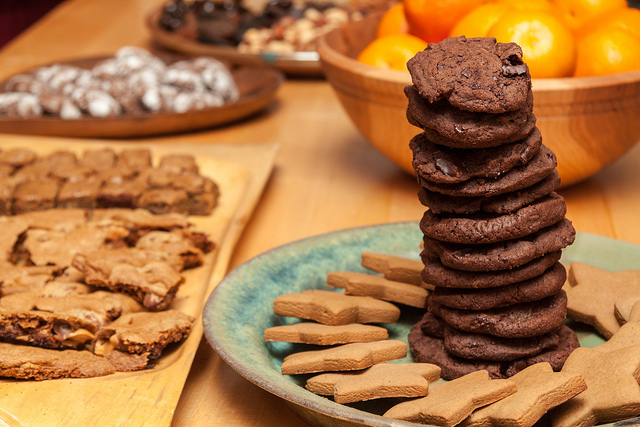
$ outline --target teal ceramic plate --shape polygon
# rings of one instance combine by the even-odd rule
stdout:
[[[286,400],[297,414],[311,424],[319,426],[348,426],[361,425],[384,426],[406,426],[414,424],[392,420],[379,415],[396,402],[385,399],[356,404],[342,405],[304,390],[303,386],[309,376],[284,376],[279,372],[283,357],[293,352],[310,349],[314,347],[284,343],[266,343],[263,338],[263,331],[268,327],[297,321],[274,315],[272,309],[273,300],[280,295],[315,288],[326,288],[326,276],[328,272],[340,270],[367,272],[360,265],[362,251],[379,252],[419,259],[419,247],[422,235],[416,222],[409,222],[350,229],[309,238],[279,247],[256,257],[235,269],[219,285],[206,303],[203,318],[205,335],[209,343],[230,366],[251,382]],[[585,262],[610,271],[637,269],[640,256],[640,246],[585,233],[578,233],[575,244],[564,250],[562,261],[567,264],[573,261]],[[406,341],[410,326],[420,319],[422,310],[409,309],[403,306],[403,313],[399,323],[386,325],[390,332],[390,338]],[[583,346],[593,347],[604,341],[589,327],[572,322],[568,322],[576,331]],[[407,356],[403,361],[411,361],[411,356]]]

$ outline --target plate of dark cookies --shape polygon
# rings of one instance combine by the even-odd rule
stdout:
[[[236,64],[273,66],[289,75],[306,76],[322,76],[323,74],[315,44],[316,39],[347,21],[357,19],[368,12],[365,7],[353,7],[340,0],[330,1],[302,1],[280,0],[258,1],[229,1],[215,2],[207,0],[188,2],[181,0],[171,0],[148,15],[146,24],[154,41],[166,48],[191,55],[210,55],[225,59]]]
[[[109,138],[136,137],[184,132],[230,124],[261,112],[272,102],[283,79],[282,73],[272,68],[245,66],[234,67],[210,56],[184,57],[155,54],[141,48],[126,45],[110,56],[77,59],[39,66],[9,77],[0,84],[0,132],[19,134]]]

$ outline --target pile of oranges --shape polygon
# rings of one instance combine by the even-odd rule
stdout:
[[[406,70],[406,61],[424,48],[431,42],[437,42],[449,36],[484,37],[495,37],[498,42],[515,42],[520,45],[533,78],[549,78],[593,76],[640,70],[640,10],[628,7],[627,0],[402,0],[383,15],[377,28],[376,39],[363,50],[357,59],[363,63],[400,70]]]

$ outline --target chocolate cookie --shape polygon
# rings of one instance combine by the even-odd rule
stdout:
[[[414,85],[421,95],[432,102],[445,98],[453,105],[461,109],[478,112],[500,113],[520,109],[525,102],[524,94],[530,89],[530,74],[522,59],[522,50],[516,43],[496,43],[495,38],[467,38],[463,37],[448,38],[438,43],[432,43],[423,51],[414,56],[407,64]]]
[[[425,266],[422,272],[422,277],[425,283],[438,287],[473,289],[479,289],[499,287],[509,285],[531,279],[542,274],[561,258],[561,250],[535,259],[526,264],[516,268],[503,270],[482,272],[473,272],[453,269],[443,266],[437,258],[433,258],[423,252],[422,258]]]
[[[413,125],[422,129],[430,129],[438,133],[443,138],[433,137],[432,133],[427,134],[427,137],[436,143],[454,148],[486,148],[514,142],[523,138],[534,128],[531,124],[534,116],[532,111],[533,103],[533,96],[531,90],[528,95],[526,104],[520,109],[500,114],[478,113],[461,110],[453,106],[445,100],[441,100],[431,103],[421,96],[413,86],[407,86],[404,90],[408,103],[406,114],[408,121]]]
[[[519,239],[483,245],[465,245],[440,241],[424,236],[424,250],[432,257],[437,257],[444,266],[455,269],[470,271],[488,271],[510,269],[523,265],[545,254],[558,251],[568,246],[574,242],[576,233],[571,221],[565,218],[556,223],[537,232]]]
[[[516,191],[533,185],[548,176],[554,171],[557,164],[556,158],[552,151],[543,145],[539,151],[526,165],[513,168],[508,172],[494,179],[480,178],[476,178],[455,184],[448,184],[436,183],[425,179],[418,175],[418,182],[428,190],[452,196],[463,197],[474,197],[479,196],[488,197]]]
[[[466,310],[484,310],[503,307],[521,303],[536,301],[554,295],[559,292],[566,280],[566,271],[562,263],[556,262],[542,274],[531,279],[503,286],[475,289],[469,289],[438,287],[433,291],[430,298],[440,304],[452,308]]]
[[[445,216],[437,216],[427,209],[420,223],[420,228],[425,236],[446,242],[468,244],[479,244],[492,243],[520,238],[552,225],[563,219],[566,212],[566,205],[563,198],[554,192],[535,202],[512,213],[498,216],[487,214],[473,214],[465,217]]]
[[[509,378],[532,364],[543,362],[549,362],[555,371],[560,371],[566,359],[573,350],[580,345],[574,332],[568,327],[563,325],[559,330],[559,343],[536,355],[507,362],[495,362],[480,360],[474,360],[459,358],[448,353],[445,348],[443,339],[433,337],[423,334],[421,327],[421,321],[412,327],[408,337],[409,346],[415,362],[424,363],[432,363],[441,367],[441,378],[449,380],[454,379],[478,370],[487,370],[492,378]]]
[[[418,134],[409,143],[413,153],[413,166],[417,174],[432,182],[445,183],[459,183],[477,177],[495,178],[509,171],[514,167],[524,165],[539,151],[542,141],[542,137],[539,129],[535,129],[523,140],[511,144],[507,144],[492,148],[480,149],[460,149],[450,148],[435,144],[427,139],[424,133]]]
[[[435,214],[447,213],[464,214],[469,214],[479,212],[486,212],[503,214],[512,212],[554,191],[560,185],[560,177],[557,171],[553,170],[551,173],[540,181],[528,187],[512,192],[490,197],[461,197],[449,196],[441,193],[429,191],[427,188],[421,187],[418,194],[419,199],[422,204],[430,209]]]
[[[538,301],[518,304],[501,308],[485,310],[459,310],[443,306],[433,300],[429,300],[429,310],[446,322],[450,326],[463,331],[497,336],[507,338],[524,338],[536,336],[548,333],[557,329],[561,326],[566,316],[567,297],[565,292],[562,290],[555,295]]]

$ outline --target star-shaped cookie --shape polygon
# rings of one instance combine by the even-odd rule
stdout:
[[[437,381],[440,377],[440,368],[436,365],[425,363],[384,363],[374,365],[362,371],[343,373],[330,373],[314,376],[307,381],[306,388],[316,394],[332,395],[337,403],[346,403],[380,398],[399,397],[418,397],[427,395],[430,382]]]
[[[476,409],[504,398],[516,392],[516,383],[509,379],[490,379],[488,372],[484,370],[479,370],[446,383],[432,385],[427,396],[415,400],[404,402],[394,406],[383,415],[390,418],[439,426],[452,427],[466,418]]]
[[[322,350],[316,350],[294,353],[286,356],[281,366],[281,372],[286,375],[332,371],[348,371],[364,369],[375,364],[403,358],[407,353],[407,346],[404,342],[396,340],[384,340],[375,342],[361,343],[353,343]]]
[[[347,295],[368,296],[383,300],[421,308],[425,308],[427,299],[430,293],[428,290],[420,286],[389,280],[380,276],[356,272],[344,271],[330,272],[327,276],[327,285],[331,287],[336,287],[344,289]]]
[[[344,293],[313,289],[297,293],[278,296],[274,301],[274,313],[278,315],[294,317],[313,320],[327,325],[343,325],[353,323],[395,323],[401,314],[399,308],[388,302],[368,297],[344,295]]]
[[[492,404],[475,411],[458,426],[463,427],[489,427],[494,426],[529,427],[536,423],[548,410],[565,402],[586,389],[586,383],[580,374],[574,373],[554,372],[550,364],[545,362],[531,365],[510,378],[517,384],[517,392]]]
[[[585,263],[573,262],[569,270],[568,283],[564,287],[568,297],[567,310],[568,316],[578,321],[593,325],[605,338],[609,338],[619,329],[620,325],[615,315],[614,308],[615,302],[630,296],[640,294],[640,270],[630,270],[611,273]]]
[[[580,374],[588,385],[586,390],[561,405],[551,410],[552,427],[583,427],[612,422],[634,417],[640,414],[640,387],[637,383],[640,379],[640,346],[632,346],[609,352],[602,352],[583,347],[577,348],[569,357],[562,368],[561,372],[572,374]]]
[[[632,308],[626,323],[620,327],[612,337],[603,344],[594,347],[594,350],[605,352],[609,352],[632,346],[640,346],[640,302],[637,302]]]

